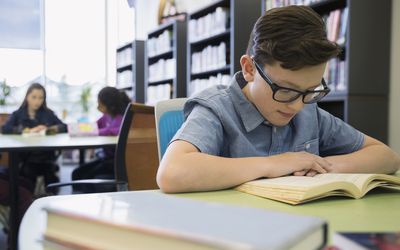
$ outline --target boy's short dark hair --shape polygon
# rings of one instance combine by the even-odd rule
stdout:
[[[306,66],[314,66],[326,62],[330,59],[336,57],[340,52],[339,46],[334,42],[329,41],[327,38],[325,24],[321,17],[313,10],[309,7],[305,6],[285,6],[287,7],[275,8],[266,11],[257,21],[254,26],[247,49],[247,54],[254,57],[257,63],[264,65],[269,64],[271,65],[278,61],[281,63],[281,67],[286,69],[295,70],[300,69]]]

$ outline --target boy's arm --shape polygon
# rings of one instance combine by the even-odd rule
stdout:
[[[324,159],[328,160],[332,165],[328,168],[329,172],[350,173],[377,173],[390,174],[394,173],[399,169],[400,165],[400,156],[387,146],[381,142],[369,136],[365,135],[365,139],[364,144],[361,149],[352,153],[348,154],[333,156],[329,156]]]
[[[275,177],[287,175],[297,171],[307,171],[312,170],[320,173],[324,173],[329,164],[326,160],[318,156],[304,152],[293,152],[267,157],[230,158],[215,156],[199,152],[197,148],[190,143],[182,140],[177,140],[170,144],[161,162],[157,175],[157,182],[160,188],[165,192],[184,192],[218,190],[232,187],[248,181],[263,177]]]

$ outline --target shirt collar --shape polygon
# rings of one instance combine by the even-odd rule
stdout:
[[[230,97],[234,105],[236,111],[239,115],[245,128],[248,133],[253,130],[266,120],[264,118],[256,108],[245,96],[242,91],[242,89],[247,83],[243,76],[242,71],[238,71],[234,76],[228,89],[230,93]]]

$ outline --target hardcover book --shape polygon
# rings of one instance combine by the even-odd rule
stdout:
[[[333,235],[333,247],[338,250],[400,250],[400,232],[338,232]]]
[[[186,198],[182,198],[153,191],[138,191],[134,192],[123,192],[104,194],[85,195],[81,197],[77,194],[69,199],[52,204],[46,208],[47,214],[47,228],[44,235],[44,245],[50,249],[62,246],[74,249],[264,249],[275,250],[282,249],[303,250],[320,249],[326,244],[327,225],[322,219],[314,217],[297,215],[260,209],[197,201]]]

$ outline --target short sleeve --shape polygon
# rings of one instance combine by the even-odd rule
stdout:
[[[171,141],[179,140],[183,140],[188,142],[198,148],[200,152],[213,155],[220,155],[222,150],[223,144],[223,128],[219,118],[212,110],[198,104],[193,107],[193,108],[186,120],[179,130],[177,132]]]
[[[354,152],[358,150],[363,146],[365,137],[363,133],[354,128],[340,119],[321,109],[317,107],[317,111],[319,123],[320,151],[320,155],[323,156],[346,154]]]

